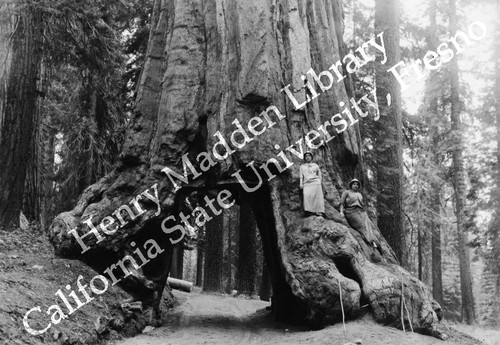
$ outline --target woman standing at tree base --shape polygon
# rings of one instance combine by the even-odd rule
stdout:
[[[358,179],[354,179],[349,182],[349,189],[343,192],[340,205],[340,211],[342,215],[344,215],[351,227],[361,233],[368,243],[375,248],[380,248],[380,246],[373,230],[374,226],[367,214],[364,207],[363,196],[359,191],[360,187],[360,183]]]
[[[325,211],[322,187],[322,180],[320,168],[317,164],[312,162],[313,158],[313,154],[309,151],[304,153],[304,159],[307,163],[300,165],[300,187],[303,191],[303,201],[305,214],[307,215],[315,214],[314,215],[322,216]]]

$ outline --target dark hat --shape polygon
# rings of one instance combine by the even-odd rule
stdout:
[[[361,182],[357,179],[353,178],[355,179],[353,179],[349,182],[348,187],[351,188],[351,185],[356,182],[358,183],[361,188]]]
[[[312,152],[311,151],[307,151],[303,154],[303,158],[304,160],[307,154],[311,155],[311,158],[314,158],[314,156]]]

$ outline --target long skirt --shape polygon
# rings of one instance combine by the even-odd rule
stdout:
[[[375,226],[371,221],[366,212],[366,211],[361,208],[357,207],[347,208],[344,213],[349,225],[363,235],[368,243],[374,242],[378,243],[378,241],[373,230]]]
[[[323,195],[322,188],[321,184],[304,184],[303,190],[304,208],[305,211],[315,213],[324,213],[325,211]]]

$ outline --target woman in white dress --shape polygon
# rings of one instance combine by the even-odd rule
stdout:
[[[304,160],[307,162],[300,166],[300,187],[303,191],[303,198],[304,210],[307,215],[314,215],[321,216],[325,213],[322,185],[322,178],[320,169],[318,164],[312,162],[313,158],[312,152],[308,151],[304,153]]]

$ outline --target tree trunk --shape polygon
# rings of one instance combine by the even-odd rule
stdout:
[[[430,197],[431,201],[430,207],[433,213],[431,220],[431,239],[432,261],[432,289],[434,299],[441,305],[443,305],[442,256],[441,231],[441,222],[440,218],[441,210],[441,185],[440,181],[434,181],[431,185]],[[442,87],[437,73],[431,73],[426,89],[426,95],[429,105],[430,127],[431,153],[433,158],[433,162],[438,176],[440,176],[441,162],[441,154],[438,150],[440,141],[439,136],[439,130],[440,124],[435,120],[442,116],[439,111],[439,103],[438,101],[439,93],[435,92],[438,87]],[[430,27],[429,31],[428,42],[429,50],[436,51],[437,47],[439,43],[438,39],[436,19],[437,13],[437,0],[431,0],[429,10]]]
[[[270,280],[269,271],[265,262],[264,260],[263,265],[262,271],[261,284],[259,290],[259,292],[260,300],[267,301],[269,301],[271,296],[271,284]]]
[[[196,286],[202,287],[203,283],[203,276],[204,254],[204,245],[205,241],[204,239],[200,240],[200,233],[198,239],[196,246],[197,253],[196,272]],[[202,237],[205,235],[201,235]],[[203,233],[205,232],[204,230]]]
[[[465,225],[466,215],[466,186],[465,182],[466,176],[463,157],[463,143],[462,134],[463,130],[460,117],[461,109],[459,95],[459,73],[457,56],[450,61],[451,105],[451,117],[453,134],[456,139],[454,144],[453,155],[454,186],[455,192],[455,212],[457,220],[457,224],[459,255],[462,304],[462,317],[464,322],[471,324],[475,322],[474,302],[473,298],[472,281],[470,266],[470,257],[468,243],[468,233]],[[450,32],[453,36],[457,30],[456,0],[450,0]]]
[[[204,278],[203,291],[210,292],[224,292],[223,279],[223,263],[224,259],[223,254],[223,234],[224,230],[223,221],[223,214],[220,214],[207,224],[205,236],[206,240],[205,253]]]
[[[495,72],[495,86],[494,90],[495,104],[495,114],[497,138],[497,143],[496,188],[494,189],[492,198],[495,211],[491,223],[489,231],[489,235],[492,246],[488,264],[492,273],[495,277],[494,282],[495,287],[493,296],[491,323],[495,326],[500,325],[500,268],[498,264],[500,257],[500,42],[497,38],[494,42]],[[495,27],[495,32],[497,36],[500,31],[500,20],[498,16],[500,13],[500,2],[497,0],[496,9],[497,15]]]
[[[237,222],[236,215],[236,206],[231,209],[223,211],[224,217],[224,249],[224,265],[225,269],[223,272],[223,280],[225,283],[224,291],[228,294],[230,294],[234,287],[232,276],[233,278],[233,243],[232,245],[234,235],[233,230],[236,226]]]
[[[418,278],[428,286],[432,286],[432,273],[430,251],[431,243],[429,237],[428,230],[423,228],[422,224],[419,224],[418,233]]]
[[[243,194],[242,197],[240,206],[239,227],[239,252],[238,257],[237,282],[237,291],[242,294],[253,295],[256,293],[255,289],[257,269],[257,247],[256,224],[252,212],[251,203],[251,196]]]
[[[178,250],[177,269],[177,278],[182,280],[183,278],[184,280],[184,248],[181,246],[176,247]]]
[[[375,147],[377,166],[376,174],[377,184],[377,210],[378,216],[377,225],[393,250],[394,250],[399,261],[406,267],[406,242],[404,234],[403,187],[402,142],[402,120],[400,87],[398,82],[387,70],[400,61],[399,30],[399,21],[400,15],[399,0],[375,0],[375,35],[384,32],[387,60],[385,65],[377,64],[376,77],[377,100],[380,113],[380,118],[376,125]],[[391,103],[388,102],[388,95],[390,95]]]
[[[170,271],[170,276],[174,278],[181,279],[182,281],[183,277],[184,249],[180,246],[178,246],[173,249],[172,263]]]
[[[85,190],[74,210],[58,215],[51,226],[51,240],[59,255],[78,257],[100,272],[119,258],[138,236],[143,242],[151,235],[164,250],[165,258],[171,258],[172,242],[176,242],[185,227],[202,227],[207,219],[205,270],[205,288],[220,288],[220,277],[215,266],[221,246],[219,201],[209,207],[207,199],[200,197],[199,204],[206,204],[207,216],[199,209],[185,222],[180,220],[179,203],[182,193],[197,191],[201,197],[207,189],[225,196],[224,207],[231,207],[242,191],[254,189],[252,209],[262,241],[265,260],[270,272],[273,290],[273,311],[276,320],[305,324],[316,328],[342,320],[340,289],[346,318],[359,316],[362,304],[369,304],[376,321],[401,327],[400,302],[403,283],[410,316],[403,317],[405,323],[411,322],[416,330],[437,335],[438,310],[425,286],[398,265],[393,252],[377,230],[375,234],[382,247],[378,262],[374,262],[374,249],[368,246],[358,232],[345,226],[346,221],[337,210],[340,198],[337,189],[361,169],[360,139],[356,125],[347,128],[338,135],[330,128],[333,139],[316,151],[316,161],[322,168],[327,195],[325,219],[318,217],[303,218],[299,188],[299,166],[302,161],[305,131],[323,124],[339,111],[339,103],[349,104],[352,94],[345,81],[334,83],[330,89],[310,102],[307,111],[297,109],[281,89],[290,82],[290,90],[302,87],[301,73],[312,67],[316,71],[326,70],[347,52],[342,39],[343,17],[340,0],[285,2],[271,6],[266,0],[248,1],[244,0],[174,1],[156,0],[154,7],[148,51],[138,90],[137,105],[125,142],[119,166],[110,174]],[[98,243],[92,232],[84,241],[92,248],[82,256],[82,249],[74,238],[88,233],[89,227],[84,223],[91,214],[95,225],[122,205],[129,204],[141,192],[150,190],[156,188],[161,207],[143,197],[137,201],[144,211],[131,222],[126,222],[115,235],[105,236]],[[157,308],[164,283],[163,277],[170,267],[166,259],[163,272],[153,275],[145,272],[142,281],[129,276],[122,281],[130,292],[140,296],[148,308]],[[245,135],[236,131],[236,118],[252,139],[241,146]],[[252,130],[266,130],[254,135],[247,126],[250,120],[253,127],[260,119],[264,120]],[[296,94],[299,102],[305,100],[305,93]],[[174,170],[180,178],[165,173]],[[177,223],[183,225],[172,232]]]
[[[431,226],[432,236],[431,240],[432,242],[432,286],[433,298],[442,306],[444,301],[443,294],[442,269],[441,228],[439,222],[437,218],[432,220],[432,228]],[[440,202],[440,191],[438,187],[434,192],[433,199],[431,207],[435,214],[439,215],[441,211]]]
[[[43,229],[48,229],[51,220],[54,215],[53,207],[54,195],[54,170],[55,148],[55,138],[56,130],[47,126],[48,127],[43,138],[43,145],[44,147],[42,159],[43,168],[42,181],[43,185],[42,190],[42,197],[41,208],[40,223]]]
[[[0,172],[0,226],[7,227],[18,223],[19,216],[22,206],[28,163],[30,153],[31,141],[35,139],[32,135],[35,123],[37,92],[37,83],[41,58],[42,24],[42,16],[29,0],[16,14],[12,14],[12,25],[10,29],[14,32],[1,32],[2,37],[7,53],[3,60],[7,62],[1,67],[0,94],[0,161],[2,165]]]

